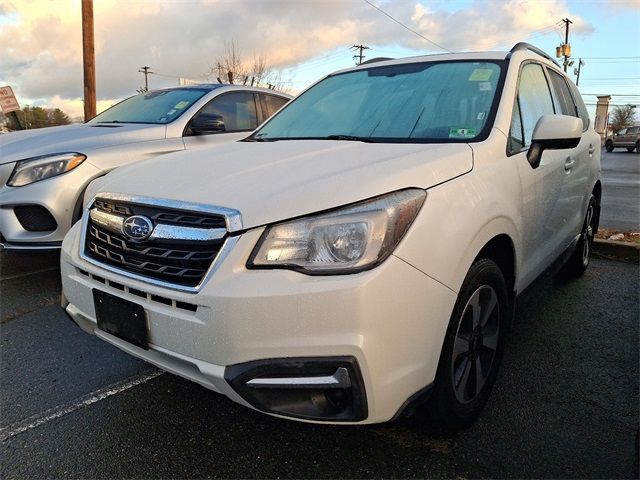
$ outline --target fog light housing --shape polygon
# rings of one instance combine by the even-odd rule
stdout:
[[[225,379],[240,396],[255,408],[264,412],[303,419],[324,421],[360,421],[367,418],[367,407],[365,389],[360,370],[354,357],[342,357],[316,358],[304,357],[261,360],[230,366],[225,369]]]

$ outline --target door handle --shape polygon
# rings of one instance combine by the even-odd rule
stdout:
[[[566,162],[565,160],[564,168],[566,172],[570,172],[576,162],[576,160],[571,158],[572,157],[567,157]]]
[[[595,151],[595,147],[591,144],[590,143],[588,151],[589,155],[592,155]]]

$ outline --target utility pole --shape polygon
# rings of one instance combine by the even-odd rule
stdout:
[[[147,66],[142,66],[140,70],[138,70],[139,73],[143,73],[144,75],[145,83],[144,90],[141,91],[141,93],[148,92],[148,74],[151,74],[155,72],[150,71],[151,67]]]
[[[569,57],[571,52],[569,42],[569,25],[573,23],[569,18],[565,18],[561,20],[565,25],[565,44],[564,42],[565,47],[563,52],[564,54],[564,71],[566,74],[569,62]]]
[[[82,0],[81,6],[82,12],[82,28],[83,50],[84,95],[84,120],[87,121],[96,116],[96,88],[95,65],[94,31],[93,10],[93,0]]]
[[[363,51],[370,48],[361,44],[359,45],[353,45],[350,49],[357,51],[359,50],[359,54],[354,55],[352,59],[358,59],[358,60],[355,65],[361,65],[363,62],[364,58]]]

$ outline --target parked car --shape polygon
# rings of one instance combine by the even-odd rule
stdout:
[[[615,133],[612,137],[608,138],[605,142],[605,147],[607,152],[611,152],[616,148],[624,147],[629,152],[640,152],[640,127],[636,126],[631,126],[633,127],[624,128]]]
[[[120,166],[165,153],[237,140],[245,137],[261,123],[286,103],[292,97],[271,90],[242,86],[208,84],[162,89],[130,97],[100,114],[85,124],[15,132],[0,137],[0,248],[13,249],[44,249],[59,248],[64,236],[74,222],[80,218],[84,190],[92,180]]]
[[[83,216],[64,239],[61,258],[64,309],[80,327],[127,352],[257,410],[280,417],[328,423],[372,423],[392,420],[428,398],[428,410],[443,423],[457,428],[469,424],[480,413],[494,383],[516,296],[557,259],[565,260],[564,275],[579,275],[588,267],[593,237],[597,229],[601,194],[599,142],[577,88],[550,57],[528,44],[517,44],[509,53],[462,53],[427,56],[365,64],[328,75],[296,98],[244,141],[217,147],[214,159],[207,149],[168,155],[113,172],[93,185]]]

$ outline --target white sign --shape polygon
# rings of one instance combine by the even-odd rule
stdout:
[[[20,109],[19,104],[10,86],[0,87],[0,107],[3,113],[7,113],[15,111]]]

